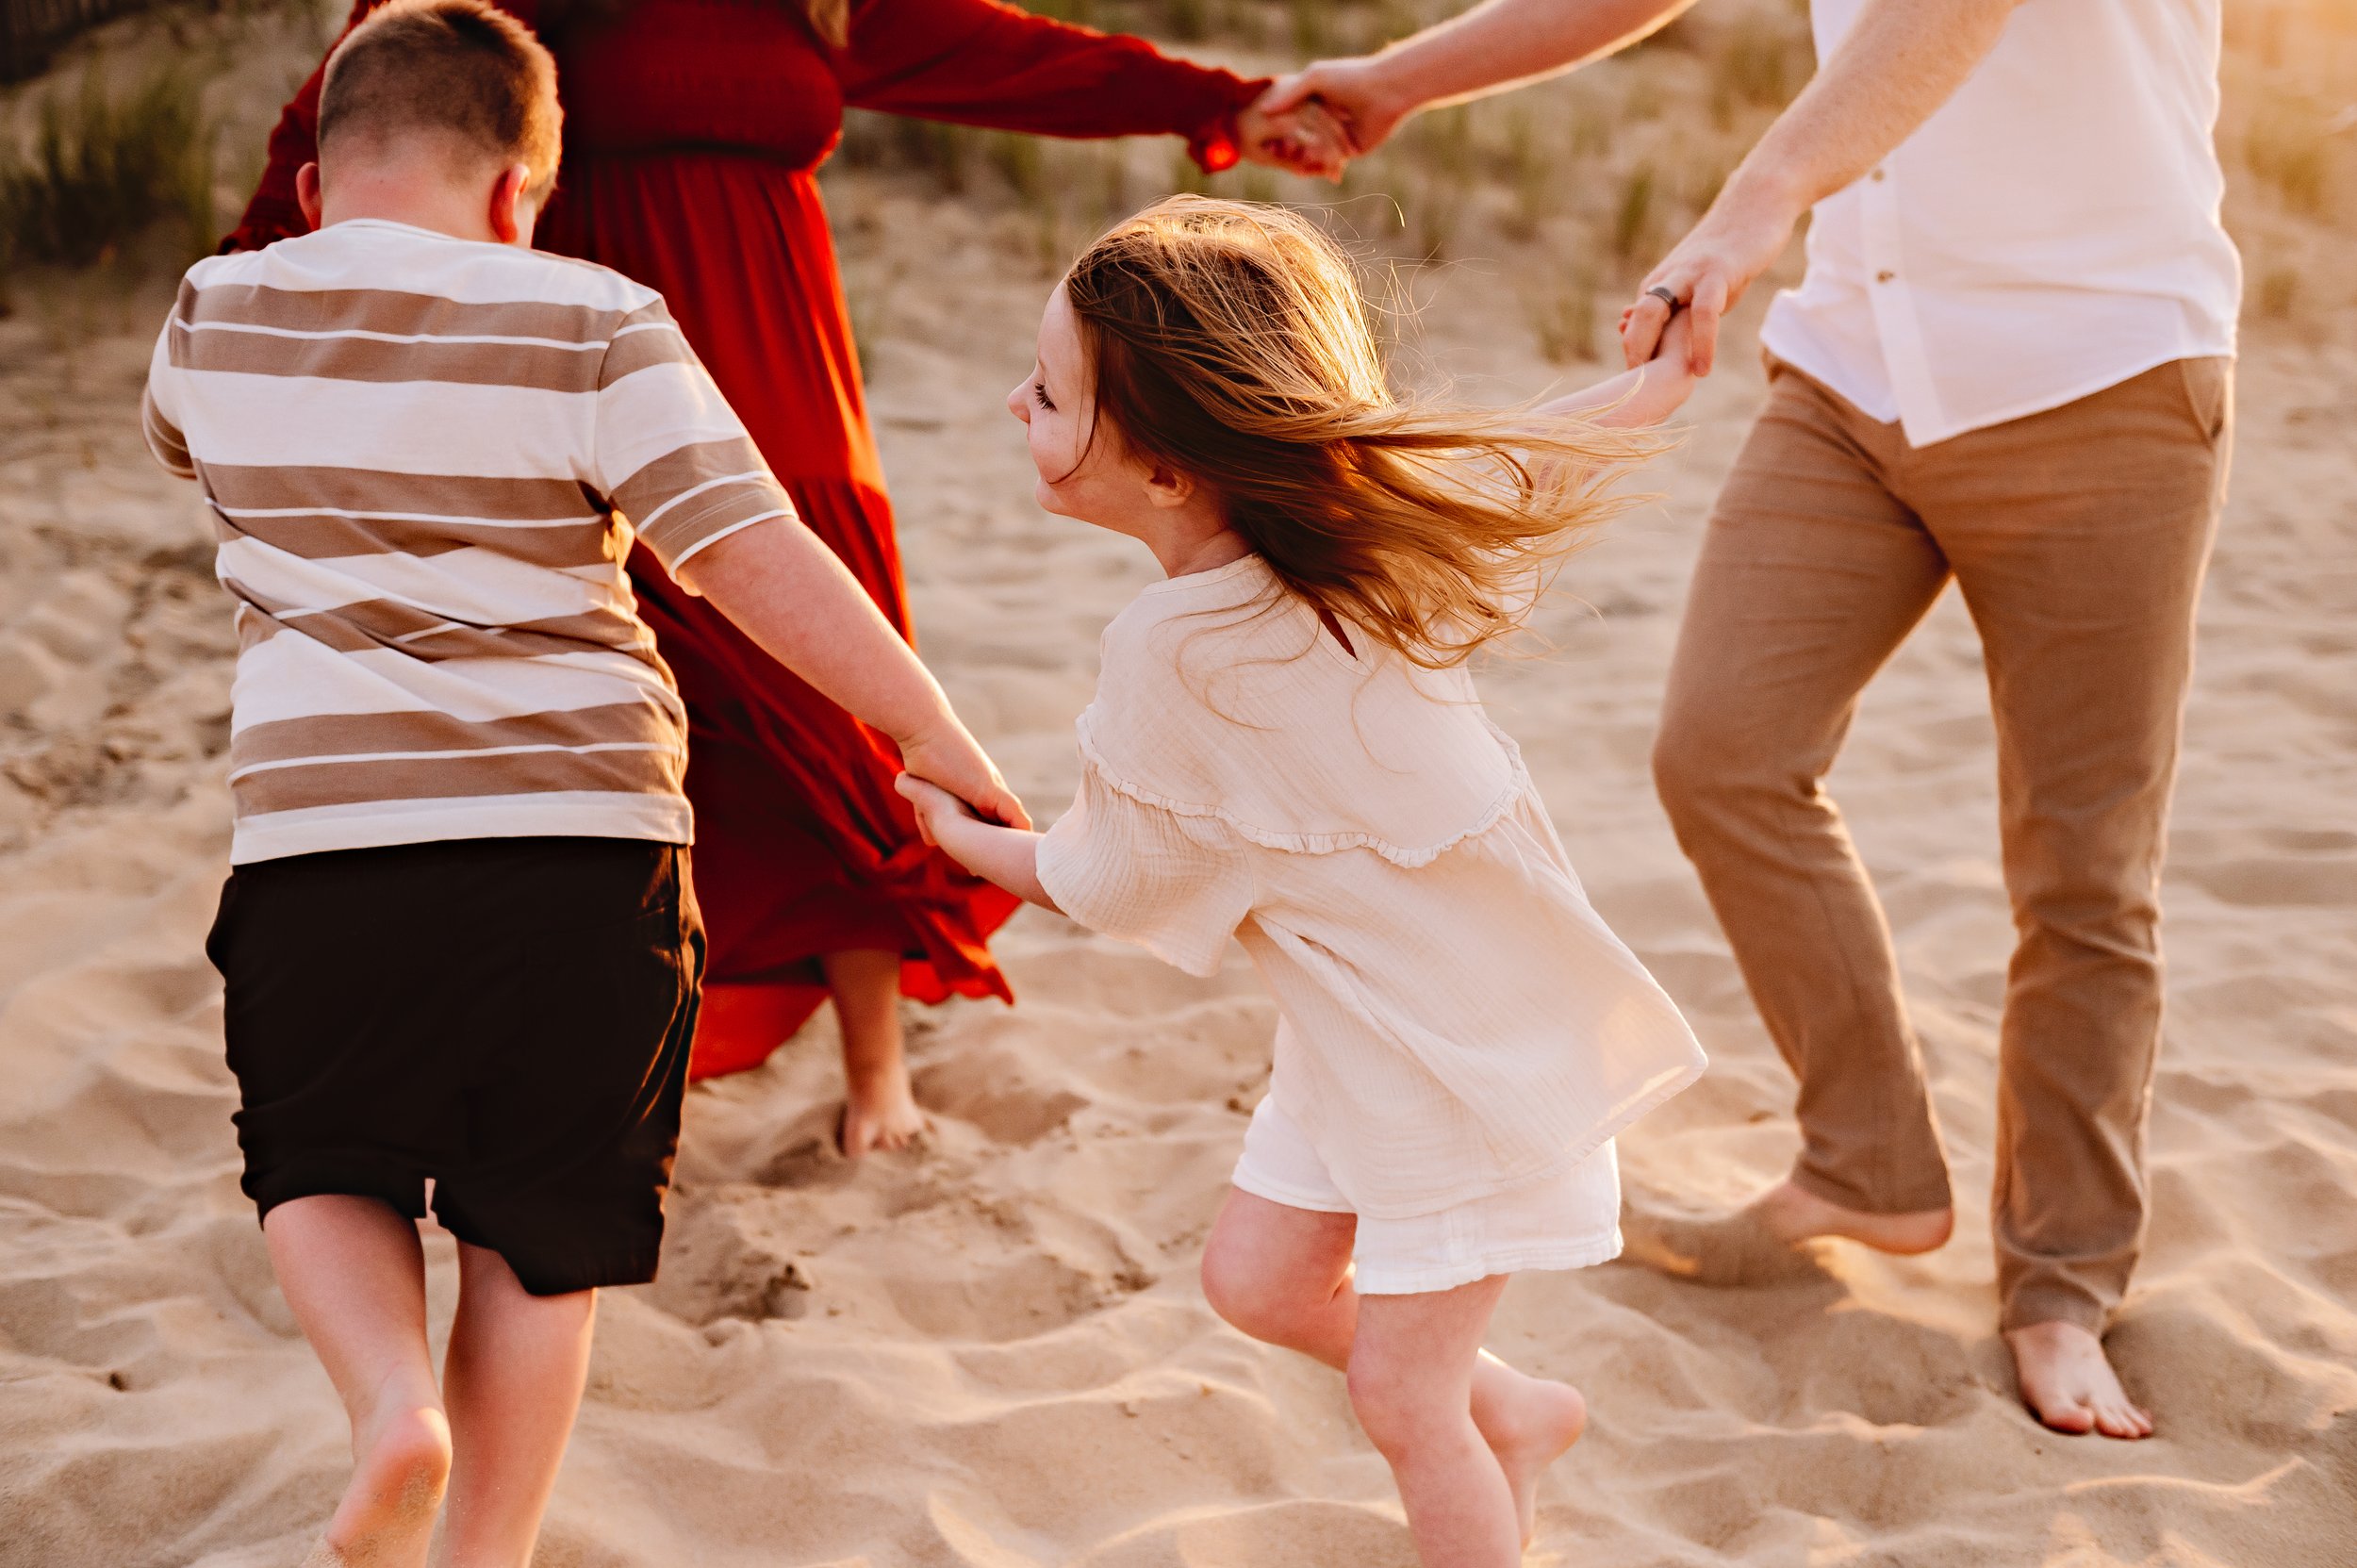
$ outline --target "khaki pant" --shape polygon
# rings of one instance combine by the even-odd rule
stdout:
[[[2146,1228],[2145,1131],[2162,1008],[2157,888],[2200,589],[2228,470],[2232,365],[2220,358],[2171,362],[2063,407],[1912,450],[1896,425],[1878,423],[1796,370],[1771,361],[1772,397],[1720,497],[1695,572],[1654,760],[1657,786],[1778,1048],[1799,1079],[1797,1183],[1832,1202],[1877,1213],[1947,1207],[1951,1185],[1887,922],[1837,808],[1822,788],[1865,686],[1954,576],[1982,638],[1996,725],[2003,867],[2018,928],[2001,1035],[1993,1207],[2004,1327],[2064,1319],[2098,1330],[2123,1293]]]

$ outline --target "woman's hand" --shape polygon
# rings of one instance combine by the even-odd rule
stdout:
[[[1264,107],[1284,84],[1279,82],[1237,114],[1237,132],[1240,154],[1246,160],[1309,176],[1339,181],[1352,155],[1351,140],[1341,123],[1314,100],[1295,100],[1275,113]]]
[[[1304,107],[1324,107],[1331,120],[1339,121],[1350,156],[1364,156],[1382,144],[1403,120],[1421,107],[1409,91],[1395,80],[1383,55],[1318,61],[1277,81],[1255,106],[1272,116],[1294,112]]]

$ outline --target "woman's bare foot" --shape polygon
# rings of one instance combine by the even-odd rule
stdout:
[[[387,1401],[388,1409],[355,1440],[355,1473],[311,1561],[338,1568],[423,1568],[453,1455],[449,1425],[440,1408],[413,1400]]]
[[[905,1066],[896,1062],[889,1070],[865,1079],[854,1078],[850,1082],[839,1123],[838,1148],[848,1158],[855,1160],[870,1150],[897,1150],[907,1147],[928,1131],[928,1121],[915,1101]]]
[[[2075,1324],[2052,1321],[2008,1330],[2004,1337],[2014,1356],[2020,1396],[2035,1415],[2050,1428],[2076,1436],[2093,1431],[2114,1439],[2134,1440],[2151,1436],[2155,1428],[2150,1415],[2129,1399],[2097,1335]]]
[[[1527,1547],[1536,1533],[1536,1491],[1541,1477],[1551,1463],[1571,1448],[1583,1433],[1588,1414],[1583,1395],[1570,1384],[1517,1375],[1523,1386],[1508,1398],[1483,1402],[1480,1429],[1505,1474],[1516,1507],[1523,1544]]]
[[[901,961],[899,953],[882,949],[856,949],[824,955],[822,962],[840,1025],[847,1098],[838,1125],[838,1148],[847,1158],[856,1160],[871,1150],[898,1150],[910,1145],[928,1130],[926,1119],[915,1102],[905,1060],[905,1044],[898,1013]]]

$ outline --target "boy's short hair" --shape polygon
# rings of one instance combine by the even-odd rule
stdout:
[[[328,61],[321,97],[318,140],[322,150],[340,136],[363,134],[389,139],[406,132],[441,132],[480,147],[487,158],[524,163],[533,172],[529,195],[543,198],[553,184],[559,158],[561,124],[554,61],[546,47],[520,23],[481,0],[393,0],[367,17],[338,45]]]

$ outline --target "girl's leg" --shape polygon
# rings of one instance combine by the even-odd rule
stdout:
[[[1357,1222],[1354,1215],[1297,1209],[1232,1189],[1209,1238],[1202,1271],[1206,1297],[1226,1321],[1255,1338],[1298,1351],[1340,1370],[1349,1368],[1362,1302],[1351,1282],[1351,1258]],[[1485,1350],[1475,1361],[1470,1381],[1469,1412],[1507,1479],[1524,1541],[1534,1533],[1537,1481],[1547,1466],[1577,1441],[1587,1418],[1583,1398],[1571,1385],[1523,1375]]]
[[[499,1253],[463,1243],[459,1246],[461,1287],[443,1377],[454,1450],[444,1536],[436,1560],[440,1568],[527,1568],[585,1382],[597,1293],[587,1290],[552,1296],[532,1296]]]
[[[899,1149],[926,1130],[925,1118],[915,1101],[905,1059],[898,1008],[901,958],[898,952],[881,949],[859,949],[823,955],[821,962],[836,1010],[842,1039],[847,1095],[839,1139],[844,1155],[855,1159],[871,1149]]]
[[[382,1201],[354,1196],[321,1195],[288,1200],[270,1211],[263,1227],[281,1291],[345,1406],[352,1428],[354,1473],[312,1562],[354,1568],[422,1568],[451,1465],[451,1430],[436,1386],[426,1337],[423,1261],[416,1225]]]
[[[1525,1537],[1515,1495],[1501,1464],[1470,1414],[1472,1388],[1483,1337],[1507,1279],[1493,1276],[1446,1292],[1363,1297],[1347,1372],[1350,1400],[1362,1427],[1393,1473],[1409,1527],[1426,1568],[1512,1568],[1521,1562]]]

